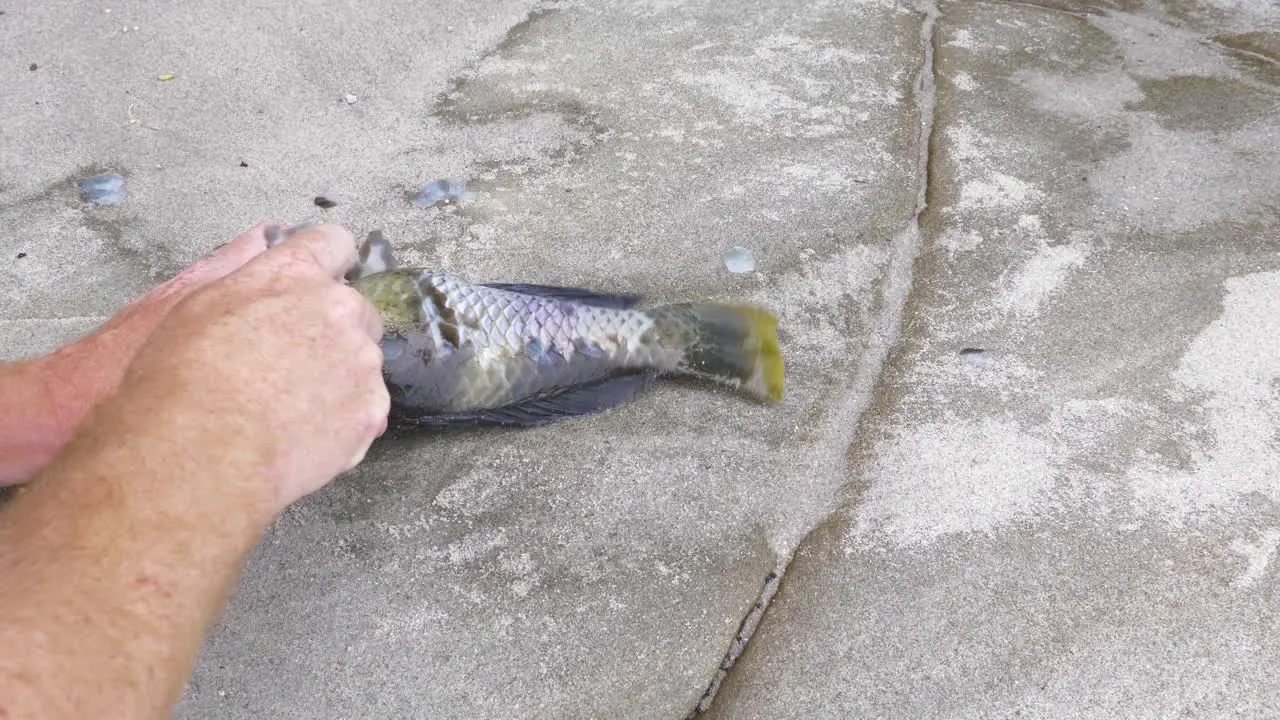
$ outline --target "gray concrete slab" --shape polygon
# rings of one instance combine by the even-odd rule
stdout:
[[[708,717],[1270,717],[1280,709],[1277,577],[1272,561],[1280,541],[1280,58],[1280,7],[1272,2],[1165,3],[944,2],[934,30],[936,107],[922,245],[899,342],[861,428],[843,506],[798,550],[763,621]]]
[[[609,415],[527,432],[480,432],[394,440],[376,445],[364,467],[287,512],[264,541],[202,657],[178,717],[683,717],[703,696],[774,567],[837,504],[856,419],[868,402],[905,296],[919,187],[920,12],[898,3],[701,2],[499,3],[365,3],[284,3],[171,5],[131,0],[94,5],[23,5],[0,15],[0,107],[1,337],[8,358],[47,349],[100,321],[137,294],[256,220],[331,217],[359,232],[381,227],[411,262],[445,267],[475,279],[574,284],[643,293],[655,300],[747,298],[780,310],[789,366],[788,397],[780,408],[762,408],[710,387],[666,386]],[[83,208],[71,180],[98,170],[124,173],[127,201],[117,208]],[[406,199],[423,184],[447,176],[466,181],[476,196],[457,207],[421,209]],[[737,244],[756,253],[756,272],[731,275],[723,258]],[[338,192],[340,205],[323,213],[310,203],[322,191]]]
[[[40,351],[92,326],[153,285],[253,223],[269,218],[299,221],[324,215],[362,229],[377,225],[422,229],[427,222],[390,189],[395,183],[425,183],[463,168],[465,149],[445,155],[424,149],[437,137],[428,114],[451,77],[527,15],[533,3],[503,0],[464,12],[449,2],[381,2],[366,15],[341,2],[236,4],[202,3],[192,6],[125,0],[97,3],[25,3],[0,15],[0,149],[0,300],[4,308],[0,338],[28,337],[23,348],[4,346],[5,358]],[[102,171],[125,176],[125,204],[88,210],[80,204],[74,178]],[[348,201],[324,214],[311,201],[326,189],[342,192]],[[32,320],[60,320],[59,331]]]

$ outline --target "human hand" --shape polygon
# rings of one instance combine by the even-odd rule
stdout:
[[[382,321],[372,305],[341,279],[357,257],[354,236],[336,225],[320,225],[305,228],[225,277],[198,288],[171,309],[138,352],[121,382],[117,407],[151,420],[148,428],[165,441],[213,450],[210,462],[246,461],[266,486],[268,509],[274,513],[359,463],[373,441],[385,431],[391,402],[382,375]]]
[[[386,424],[390,398],[382,378],[381,321],[371,304],[341,279],[357,255],[353,236],[335,225],[301,229],[220,279],[201,285],[172,306],[137,350],[117,389],[96,406],[77,434],[16,501],[0,510],[0,648],[0,717],[18,713],[81,717],[110,702],[119,717],[164,717],[171,712],[194,665],[202,639],[229,598],[243,565],[267,525],[281,509],[357,463]]]
[[[63,442],[70,438],[93,406],[115,391],[129,363],[154,329],[175,305],[194,291],[235,271],[268,248],[267,232],[276,226],[269,223],[260,223],[187,267],[174,277],[132,301],[128,305],[86,336],[39,359],[38,365],[49,392]]]
[[[45,355],[0,365],[0,486],[26,482],[48,464],[75,435],[92,409],[116,390],[126,368],[138,349],[173,306],[195,290],[229,274],[267,249],[267,230],[274,226],[264,223],[254,227],[184,269],[181,273],[136,299],[88,335]]]

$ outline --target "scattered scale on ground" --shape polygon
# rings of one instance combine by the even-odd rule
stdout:
[[[124,178],[116,174],[104,174],[77,179],[77,184],[80,189],[82,200],[96,205],[120,205],[124,200]],[[426,185],[412,200],[412,206],[423,208],[458,203],[474,198],[474,194],[467,190],[465,183],[444,179],[440,179]],[[732,273],[739,274],[753,272],[756,268],[756,259],[749,249],[735,246],[728,251],[725,258],[725,267]],[[339,204],[340,196],[337,192],[327,191],[316,195],[313,201],[315,205],[323,209],[331,209]],[[354,96],[347,95],[348,103],[354,102]],[[247,167],[247,163],[241,162],[241,167]]]

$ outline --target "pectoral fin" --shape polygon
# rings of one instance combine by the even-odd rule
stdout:
[[[393,419],[400,423],[441,428],[489,424],[526,427],[537,426],[570,418],[598,413],[626,402],[656,381],[657,372],[643,373],[610,377],[550,394],[546,394],[497,408],[456,413],[429,414],[403,410],[393,413]]]

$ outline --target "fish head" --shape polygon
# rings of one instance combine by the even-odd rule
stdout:
[[[359,247],[357,260],[343,278],[373,305],[383,320],[385,338],[412,332],[418,329],[422,319],[421,293],[417,283],[417,274],[409,270],[398,271],[393,246],[380,230],[372,230]],[[269,226],[265,233],[268,248],[279,245],[309,224],[287,227]]]
[[[384,327],[384,336],[405,335],[420,330],[423,322],[422,296],[416,272],[411,270],[391,269],[358,277],[351,284],[374,308],[382,319]]]

